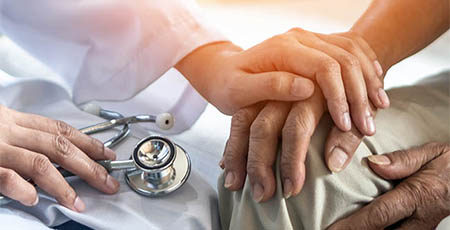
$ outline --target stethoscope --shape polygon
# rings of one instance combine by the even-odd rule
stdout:
[[[151,197],[157,197],[166,195],[179,189],[187,180],[190,174],[191,166],[191,162],[189,156],[185,150],[166,137],[153,135],[142,139],[135,146],[129,160],[118,160],[114,161],[108,160],[96,161],[101,165],[109,172],[116,171],[124,171],[125,179],[130,188],[139,194]],[[174,124],[174,120],[172,115],[167,113],[163,113],[156,116],[152,115],[141,115],[126,117],[117,112],[102,109],[98,106],[94,104],[86,104],[80,108],[87,112],[102,117],[108,121],[92,125],[79,130],[88,135],[112,129],[119,126],[123,126],[113,137],[104,142],[105,147],[111,148],[119,143],[127,137],[130,133],[129,124],[144,122],[148,122],[155,123],[160,129],[165,130],[172,128]],[[58,166],[59,172],[65,177],[75,176],[72,173]],[[0,195],[0,206],[10,203],[12,199]]]

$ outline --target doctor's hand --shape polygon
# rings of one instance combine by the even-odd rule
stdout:
[[[80,212],[84,210],[85,205],[72,188],[58,171],[52,163],[56,163],[80,177],[92,186],[105,193],[112,194],[118,191],[119,183],[101,166],[92,160],[115,159],[115,153],[106,147],[99,141],[81,133],[74,128],[60,121],[56,121],[36,115],[18,112],[0,105],[0,193],[29,206],[37,205],[39,199],[36,188],[26,179],[30,179],[42,189],[55,198],[59,203],[72,210]]]
[[[450,147],[449,143],[430,143],[425,145],[407,150],[402,150],[391,153],[380,155],[374,155],[369,157],[369,164],[373,171],[383,178],[390,180],[401,180],[399,184],[392,190],[384,194],[377,198],[369,204],[348,217],[341,220],[329,227],[328,230],[350,229],[364,229],[371,230],[388,228],[390,226],[395,226],[400,229],[422,230],[435,229],[442,219],[450,215]]]
[[[314,33],[297,28],[286,33],[275,36],[247,50],[243,50],[229,42],[223,42],[206,45],[194,51],[178,63],[176,67],[206,99],[221,111],[227,114],[233,114],[241,108],[266,100],[287,101],[297,101],[305,99],[311,95],[314,87],[305,77],[316,82],[322,91],[324,95],[328,109],[337,127],[344,131],[350,130],[352,120],[361,133],[365,135],[373,135],[375,131],[373,115],[370,111],[369,99],[378,108],[385,108],[389,106],[389,100],[383,89],[383,83],[382,79],[383,71],[375,54],[367,43],[360,37],[350,32],[327,35]]]

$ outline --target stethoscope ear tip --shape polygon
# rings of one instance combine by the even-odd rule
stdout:
[[[163,130],[167,130],[171,129],[174,125],[174,117],[169,113],[160,113],[162,114],[158,114],[156,118],[156,124],[159,128]]]
[[[101,107],[98,105],[91,103],[87,103],[82,105],[79,107],[82,111],[89,113],[93,115],[99,116],[100,115]]]

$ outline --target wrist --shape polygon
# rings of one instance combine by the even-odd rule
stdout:
[[[221,41],[207,44],[199,47],[187,55],[177,63],[174,67],[181,73],[190,81],[203,76],[206,70],[207,69],[211,68],[211,64],[226,56],[239,52],[243,49],[235,45],[229,41]]]
[[[367,30],[363,28],[358,27],[358,25],[356,25],[348,32],[350,33],[361,38],[362,39],[367,43],[375,54],[376,54],[377,60],[380,64],[382,68],[384,73],[386,73],[389,68],[393,65],[392,61],[389,58],[389,47],[383,41],[372,34],[370,30]]]
[[[222,87],[224,83],[220,78],[224,69],[220,66],[227,65],[227,57],[243,51],[241,48],[228,41],[225,42],[219,42],[207,44],[196,49],[186,56],[175,65],[175,67],[205,99],[211,102],[212,99],[215,94],[221,90],[217,87]]]

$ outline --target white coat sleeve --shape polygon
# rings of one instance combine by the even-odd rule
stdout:
[[[58,73],[72,90],[72,95],[75,103],[81,103],[92,100],[124,100],[132,97],[154,81],[186,55],[201,45],[226,39],[203,20],[195,1],[187,0],[68,0],[0,0],[0,28],[2,32],[25,50]]]

